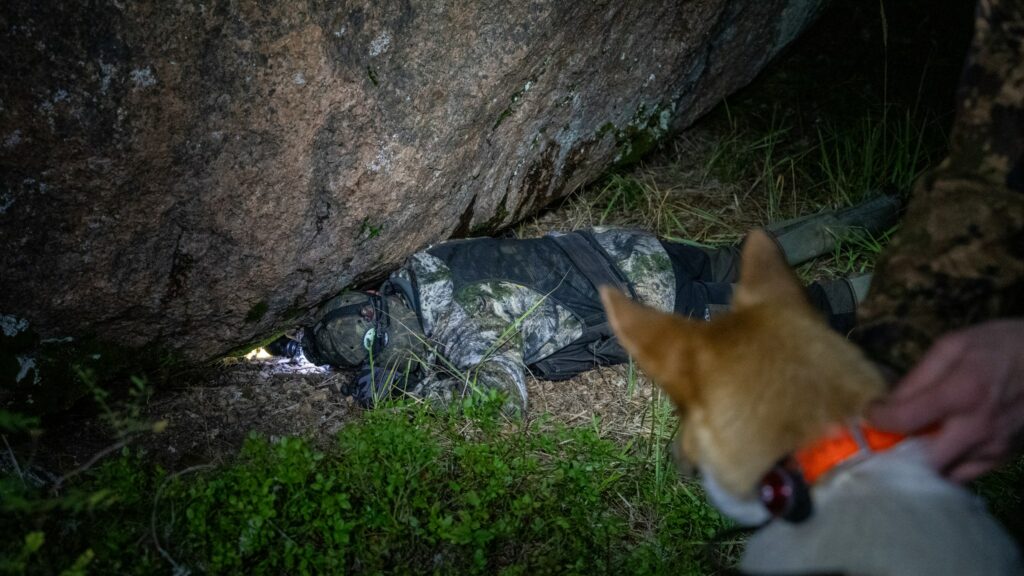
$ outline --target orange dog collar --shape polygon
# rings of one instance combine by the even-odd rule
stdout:
[[[812,485],[822,476],[844,462],[876,452],[888,450],[907,437],[903,435],[884,431],[869,426],[861,421],[845,426],[837,426],[833,431],[816,441],[800,449],[793,454],[793,459],[799,467],[800,471],[808,485]]]

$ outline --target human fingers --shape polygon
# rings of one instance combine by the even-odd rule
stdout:
[[[1002,460],[992,457],[991,458],[973,459],[960,463],[954,466],[948,471],[947,476],[956,483],[967,483],[977,478],[990,471],[1000,464]]]
[[[955,333],[942,338],[929,348],[924,357],[911,369],[896,387],[891,397],[895,401],[901,401],[930,392],[932,388],[943,381],[954,367],[963,357],[969,342],[961,333]]]
[[[900,395],[896,393],[869,407],[866,415],[868,420],[881,429],[907,434],[914,433],[956,414],[969,410],[978,399],[976,382],[977,376],[966,366],[954,365],[952,372],[945,372],[941,379],[932,381],[926,389],[920,384],[915,384],[918,388],[917,393]]]
[[[975,418],[969,416],[950,419],[944,422],[941,429],[926,439],[925,445],[929,461],[936,470],[945,471],[962,461],[966,463],[972,460],[972,456],[987,439],[984,421],[980,422]]]

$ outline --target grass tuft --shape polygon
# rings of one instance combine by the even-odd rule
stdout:
[[[847,127],[826,124],[818,130],[818,168],[826,195],[832,202],[847,205],[857,203],[882,190],[891,189],[907,195],[930,158],[925,152],[927,122],[916,121],[908,110],[893,120],[886,115],[879,119],[869,115]]]

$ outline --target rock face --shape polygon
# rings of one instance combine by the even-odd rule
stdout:
[[[293,323],[311,306],[352,284],[386,272],[415,250],[448,238],[487,232],[511,223],[589,181],[614,162],[629,159],[667,130],[685,126],[755,74],[812,20],[822,0],[716,0],[632,2],[351,0],[347,1],[159,0],[92,2],[11,0],[0,9],[0,310],[6,330],[25,326],[48,339],[87,334],[126,346],[162,345],[192,360],[211,357]]]

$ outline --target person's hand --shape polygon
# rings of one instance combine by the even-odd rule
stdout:
[[[917,433],[934,424],[940,426],[937,431],[925,437],[929,457],[934,467],[955,481],[965,482],[975,478],[995,467],[1010,455],[1024,431],[1024,319],[992,321],[949,334],[935,343],[916,367],[911,370],[890,396],[869,410],[867,417],[878,428],[906,434]]]
[[[375,369],[365,362],[357,376],[352,395],[359,405],[364,408],[373,408],[380,402],[390,396],[394,385],[395,374],[393,370],[389,370],[384,366],[380,366]]]

